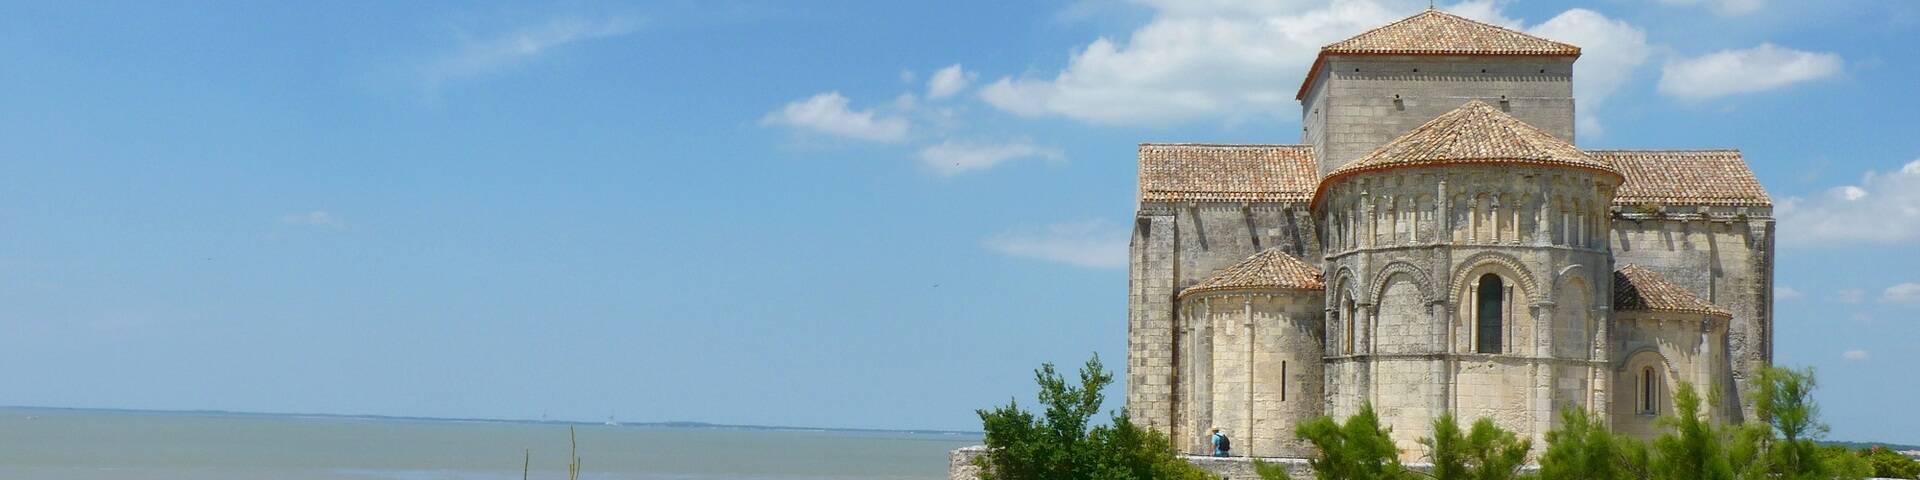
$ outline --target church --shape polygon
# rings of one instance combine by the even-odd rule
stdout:
[[[1322,48],[1299,87],[1301,142],[1249,145],[1148,143],[1138,146],[1139,192],[1130,250],[1126,409],[1134,421],[1170,435],[1184,453],[1205,454],[1207,431],[1217,427],[1232,437],[1235,456],[1306,457],[1313,449],[1293,436],[1296,425],[1321,416],[1344,418],[1370,403],[1409,460],[1418,456],[1436,415],[1452,411],[1465,423],[1484,417],[1540,445],[1566,409],[1585,409],[1624,434],[1650,438],[1681,382],[1718,395],[1704,410],[1717,421],[1740,421],[1752,415],[1745,384],[1771,361],[1774,234],[1771,200],[1737,149],[1602,150],[1577,147],[1573,81],[1581,48],[1431,9]]]

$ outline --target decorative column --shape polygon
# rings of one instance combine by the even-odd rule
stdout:
[[[1355,310],[1356,324],[1361,326],[1355,352],[1356,358],[1350,360],[1355,373],[1356,395],[1363,402],[1373,403],[1374,399],[1372,393],[1371,362],[1373,325],[1375,321],[1375,305],[1370,302],[1361,303],[1356,302]]]
[[[1556,388],[1555,379],[1556,364],[1552,359],[1550,334],[1555,304],[1549,301],[1532,304],[1532,308],[1535,320],[1533,345],[1534,351],[1534,388],[1532,392],[1533,440],[1536,445],[1545,445],[1545,433],[1551,430],[1554,417],[1553,393]]]

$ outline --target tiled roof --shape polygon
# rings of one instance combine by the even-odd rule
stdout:
[[[1430,9],[1424,12],[1323,47],[1322,54],[1335,54],[1539,55],[1576,56],[1581,53],[1579,47],[1546,39],[1509,29]]]
[[[1252,256],[1234,265],[1221,269],[1208,279],[1182,291],[1180,297],[1211,291],[1261,289],[1323,290],[1324,286],[1321,270],[1278,249],[1268,249]]]
[[[1303,99],[1328,55],[1500,55],[1579,56],[1582,51],[1575,46],[1480,22],[1436,10],[1430,10],[1323,47],[1309,70],[1296,98]]]
[[[1731,318],[1731,312],[1706,301],[1683,288],[1668,281],[1654,271],[1636,265],[1628,264],[1620,267],[1614,274],[1614,309],[1618,311],[1647,311],[1703,314]]]
[[[1589,150],[1588,154],[1618,168],[1626,179],[1616,193],[1614,203],[1618,205],[1663,204],[1730,206],[1771,206],[1770,198],[1746,163],[1738,150]]]
[[[1583,152],[1569,143],[1530,125],[1482,101],[1473,100],[1414,129],[1365,156],[1334,169],[1320,182],[1323,186],[1345,176],[1364,172],[1406,167],[1463,164],[1523,164],[1580,168],[1620,175],[1612,166]]]
[[[1215,145],[1193,144],[1140,144],[1139,149],[1140,201],[1196,201],[1303,202],[1311,196],[1317,177],[1317,164],[1311,147],[1303,145]]]

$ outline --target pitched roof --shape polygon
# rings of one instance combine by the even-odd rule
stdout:
[[[1647,311],[1703,314],[1731,318],[1731,312],[1704,300],[1685,289],[1668,281],[1656,272],[1637,265],[1628,264],[1620,267],[1614,274],[1614,310],[1619,311]]]
[[[1589,150],[1587,154],[1619,168],[1626,180],[1616,193],[1614,203],[1618,205],[1668,204],[1728,206],[1771,206],[1770,198],[1738,150]]]
[[[1620,175],[1612,166],[1583,152],[1571,144],[1514,117],[1485,102],[1473,100],[1416,128],[1360,158],[1334,169],[1321,182],[1322,187],[1344,176],[1365,172],[1407,167],[1464,164],[1522,164],[1579,168]]]
[[[1324,286],[1321,270],[1278,249],[1269,249],[1258,253],[1234,265],[1221,269],[1209,278],[1180,292],[1179,297],[1213,291],[1259,289],[1323,290]]]
[[[1317,179],[1317,164],[1311,147],[1304,145],[1217,145],[1195,144],[1140,144],[1139,149],[1140,201],[1247,201],[1304,202],[1311,196]]]
[[[1476,21],[1437,10],[1430,9],[1421,13],[1326,46],[1320,51],[1324,54],[1355,54],[1530,55],[1578,56],[1581,52],[1579,47]]]
[[[1323,47],[1309,70],[1297,97],[1303,99],[1315,79],[1315,75],[1329,55],[1491,55],[1578,56],[1582,53],[1579,47],[1476,21],[1436,10],[1430,9],[1421,13]]]

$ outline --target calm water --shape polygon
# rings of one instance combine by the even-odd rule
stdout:
[[[0,478],[64,480],[194,480],[285,479],[500,480],[521,478],[523,449],[531,449],[532,479],[565,479],[568,442],[566,426],[510,423],[234,416],[155,413],[0,409]],[[744,430],[619,426],[578,426],[583,479],[710,480],[895,479],[945,479],[946,451],[979,442],[975,435]]]

